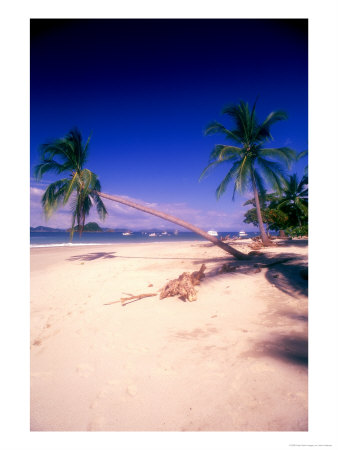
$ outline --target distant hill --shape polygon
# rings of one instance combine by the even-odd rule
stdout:
[[[93,222],[90,222],[84,226],[84,231],[91,232],[124,232],[128,231],[127,228],[118,228],[114,229],[110,228],[101,228],[97,223]],[[68,232],[71,230],[69,229],[62,229],[54,228],[43,226],[38,226],[36,227],[30,227],[30,232]],[[74,231],[78,231],[78,227],[76,226]]]
[[[62,232],[66,231],[64,229],[60,229],[48,227],[42,226],[38,226],[36,227],[30,227],[30,232]]]
[[[101,232],[103,231],[97,223],[93,222],[88,222],[90,223],[85,224],[83,231],[84,232]],[[75,225],[74,229],[76,232],[80,229],[78,228],[80,227],[76,226]],[[66,230],[69,231],[70,231],[70,229]]]

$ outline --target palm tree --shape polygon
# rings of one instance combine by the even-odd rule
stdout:
[[[119,196],[107,194],[101,192],[97,192],[97,195],[103,198],[111,200],[128,206],[149,214],[156,216],[173,223],[179,226],[181,226],[197,234],[221,248],[229,253],[238,259],[248,259],[248,256],[238,251],[229,245],[223,242],[215,237],[210,235],[203,230],[183,220],[176,217],[148,207],[129,200]]]
[[[107,212],[101,198],[105,198],[134,208],[139,210],[156,216],[188,229],[205,238],[229,253],[238,259],[248,259],[246,255],[214,237],[197,227],[189,223],[175,217],[128,200],[122,197],[110,195],[100,192],[101,188],[98,178],[94,173],[82,167],[87,160],[89,138],[84,146],[82,143],[82,138],[79,130],[73,129],[69,133],[65,138],[59,139],[41,146],[41,154],[42,162],[35,167],[35,177],[40,180],[44,173],[53,171],[58,174],[67,171],[70,173],[69,178],[64,178],[53,183],[48,186],[42,198],[42,205],[47,218],[62,204],[65,205],[74,193],[72,207],[72,220],[71,237],[74,231],[74,225],[76,220],[81,234],[84,226],[85,218],[88,214],[91,207],[94,203],[101,218],[106,216]],[[61,162],[56,161],[53,157],[59,157]]]
[[[277,208],[287,213],[292,218],[295,220],[300,227],[302,224],[302,219],[307,221],[308,213],[308,179],[307,174],[303,176],[300,183],[298,179],[297,174],[292,174],[294,175],[289,176],[289,180],[285,180],[285,185],[282,190],[282,194],[281,198],[277,202]]]
[[[83,167],[87,159],[90,136],[84,145],[81,134],[75,127],[63,138],[52,141],[41,145],[40,150],[41,163],[35,167],[35,176],[39,181],[45,173],[52,172],[59,174],[66,172],[69,174],[67,178],[63,178],[50,184],[45,191],[42,198],[42,204],[46,218],[49,218],[52,214],[61,204],[65,205],[71,198],[72,220],[70,235],[72,240],[75,222],[77,223],[80,237],[84,227],[86,217],[89,213],[92,206],[95,205],[100,218],[104,219],[108,213],[101,199],[96,192],[101,190],[101,186],[97,176],[93,172]]]
[[[250,112],[248,104],[241,101],[238,105],[231,105],[224,108],[222,112],[234,121],[235,127],[231,131],[218,122],[213,122],[206,127],[205,135],[221,134],[238,145],[216,145],[210,156],[210,161],[208,165],[203,171],[200,177],[200,181],[210,169],[221,164],[231,162],[232,166],[216,190],[218,200],[226,189],[230,181],[234,180],[233,200],[237,191],[243,193],[249,188],[253,191],[257,212],[257,216],[263,244],[271,245],[264,228],[259,200],[259,193],[263,193],[267,184],[275,188],[279,193],[282,189],[284,177],[283,173],[285,165],[289,166],[296,156],[295,152],[288,147],[272,148],[263,148],[264,143],[272,139],[270,131],[271,126],[277,122],[287,118],[287,114],[282,111],[271,112],[262,123],[258,122],[255,111],[256,101]]]

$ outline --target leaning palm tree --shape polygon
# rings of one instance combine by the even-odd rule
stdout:
[[[285,181],[285,185],[282,190],[282,194],[281,198],[277,202],[277,208],[289,214],[289,216],[294,217],[294,219],[300,227],[302,224],[302,219],[307,221],[308,213],[308,179],[307,174],[303,176],[300,183],[296,173],[292,175],[288,177],[289,179]]]
[[[81,134],[75,127],[63,138],[42,144],[40,148],[40,152],[41,162],[35,168],[35,176],[39,181],[45,173],[52,172],[59,174],[67,172],[69,176],[56,181],[50,184],[45,191],[41,200],[46,218],[49,218],[58,207],[67,204],[71,199],[72,220],[70,234],[71,240],[73,236],[75,223],[76,222],[80,237],[85,223],[85,219],[89,214],[91,207],[95,205],[100,218],[104,219],[107,214],[106,209],[102,201],[96,192],[101,190],[101,186],[97,176],[93,172],[83,167],[87,159],[90,136],[84,145]]]
[[[238,145],[216,145],[210,156],[209,164],[203,171],[200,177],[200,181],[212,167],[231,162],[232,166],[216,190],[217,200],[224,193],[230,182],[234,180],[233,200],[236,192],[244,193],[248,188],[253,191],[257,212],[257,216],[263,244],[270,245],[271,243],[264,229],[259,199],[259,193],[263,194],[268,184],[278,192],[282,189],[284,178],[283,174],[285,165],[289,167],[296,156],[295,152],[288,147],[272,148],[264,148],[263,145],[272,138],[270,131],[271,126],[277,122],[287,118],[287,114],[282,111],[271,112],[263,122],[259,123],[255,113],[256,101],[250,112],[248,104],[241,101],[238,105],[231,105],[224,108],[222,113],[230,117],[234,122],[235,128],[230,130],[218,122],[213,122],[206,127],[205,135],[221,134]]]
[[[192,231],[215,244],[238,259],[248,259],[246,255],[227,244],[210,235],[203,230],[187,222],[175,217],[121,197],[102,193],[100,184],[96,174],[82,167],[87,160],[89,138],[84,146],[80,132],[74,128],[65,138],[59,139],[41,146],[41,154],[42,162],[35,167],[35,177],[40,180],[44,173],[53,171],[59,174],[66,171],[70,173],[69,178],[64,178],[49,185],[42,197],[42,205],[45,213],[48,218],[58,207],[67,203],[73,192],[71,237],[74,231],[74,225],[76,220],[81,233],[84,226],[85,218],[88,214],[91,206],[95,204],[100,217],[104,218],[107,212],[101,198],[105,198],[156,216]],[[60,162],[53,158],[58,157]]]

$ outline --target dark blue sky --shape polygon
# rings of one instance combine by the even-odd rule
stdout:
[[[148,202],[205,228],[213,227],[226,230],[251,227],[242,224],[243,214],[247,208],[242,206],[247,197],[238,197],[235,203],[231,201],[232,190],[217,202],[214,191],[224,175],[220,167],[199,183],[199,175],[206,165],[214,144],[225,142],[222,137],[204,137],[203,130],[210,121],[215,120],[231,125],[220,113],[223,105],[244,100],[252,105],[258,95],[257,115],[262,120],[273,110],[282,109],[288,112],[289,119],[272,127],[273,146],[289,146],[298,152],[308,148],[308,93],[307,20],[206,19],[194,20],[166,20],[123,19],[115,20],[31,20],[31,169],[38,161],[38,145],[49,139],[64,136],[74,125],[79,128],[85,138],[92,132],[90,156],[87,166],[99,175],[104,192],[123,195]],[[110,205],[108,226],[126,226],[132,228],[168,225],[135,212],[127,213],[125,209],[113,210]],[[33,189],[31,222],[33,226],[43,223],[36,201],[42,186],[32,182]],[[49,226],[63,226],[66,214],[59,214],[49,221]],[[300,174],[307,163],[304,159],[292,169]],[[55,179],[49,176],[46,181]]]

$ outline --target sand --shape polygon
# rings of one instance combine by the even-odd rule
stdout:
[[[96,246],[31,248],[31,431],[304,431],[308,430],[307,365],[307,286],[299,271],[307,265],[307,240],[279,241],[278,246],[263,251],[268,257],[295,258],[284,263],[257,270],[251,262],[239,262],[215,246],[202,242],[119,244]],[[194,302],[185,302],[176,297],[160,300],[158,295],[125,304],[106,304],[134,294],[157,293],[168,280],[178,277],[182,272],[198,270],[202,263],[206,264],[206,277],[198,288],[198,299]],[[226,261],[238,267],[234,272],[219,274],[219,269]],[[250,250],[244,240],[236,246],[246,252]]]

